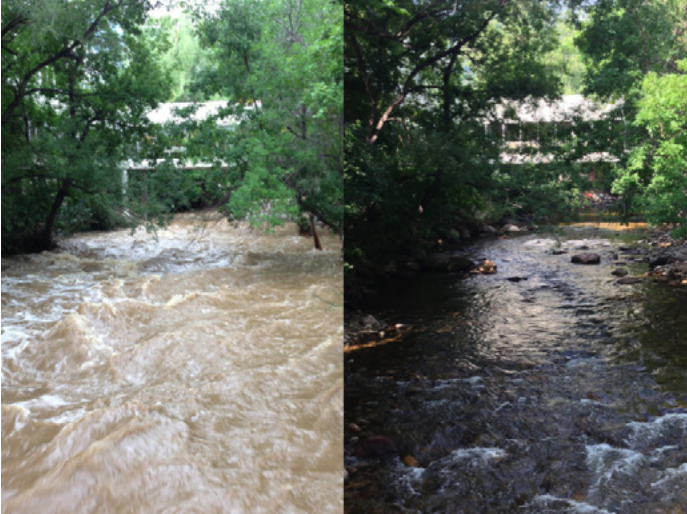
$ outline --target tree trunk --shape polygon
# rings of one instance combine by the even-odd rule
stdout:
[[[67,179],[61,181],[59,190],[54,200],[42,231],[39,234],[36,243],[36,250],[41,251],[53,249],[55,246],[53,235],[56,220],[60,209],[63,203],[66,198],[73,183],[73,179]]]
[[[314,244],[316,249],[318,250],[322,250],[322,248],[320,240],[316,229],[316,225],[313,213],[309,213],[309,218],[311,231],[314,239]]]

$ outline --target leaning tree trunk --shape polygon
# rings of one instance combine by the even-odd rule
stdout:
[[[313,236],[315,248],[318,250],[322,250],[322,248],[320,240],[316,229],[316,225],[313,213],[309,213],[309,217],[311,232]]]
[[[66,179],[59,182],[59,188],[56,196],[53,202],[44,226],[42,230],[38,235],[36,242],[36,250],[41,251],[53,249],[55,246],[53,235],[56,221],[60,209],[63,203],[66,198],[73,183],[73,179]]]

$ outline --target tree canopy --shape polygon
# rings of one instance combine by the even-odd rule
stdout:
[[[197,12],[199,37],[210,58],[211,65],[198,76],[194,86],[208,97],[216,96],[228,99],[230,106],[217,116],[234,115],[240,120],[229,133],[209,124],[188,142],[193,148],[233,167],[227,177],[232,193],[224,208],[230,216],[258,223],[277,224],[286,219],[299,219],[303,214],[314,215],[336,231],[341,230],[343,213],[342,86],[343,65],[341,9],[335,2],[276,0],[257,3],[243,0],[225,0],[216,13]]]
[[[122,200],[121,164],[131,153],[131,147],[142,143],[150,129],[145,113],[167,94],[168,79],[158,66],[152,45],[141,33],[148,3],[132,0],[88,0],[66,3],[50,1],[8,2],[2,4],[2,212],[3,249],[43,250],[53,246],[53,236],[59,213],[68,199],[74,199],[73,208],[88,210],[92,219],[111,217],[113,205]]]
[[[441,237],[458,224],[494,219],[516,212],[530,216],[570,212],[579,202],[579,190],[590,185],[580,158],[591,152],[604,152],[618,160],[604,182],[621,196],[626,215],[642,212],[654,223],[684,224],[684,106],[681,102],[687,56],[686,0],[484,0],[371,1],[287,0],[224,0],[210,11],[197,6],[179,18],[149,18],[150,4],[143,0],[82,0],[66,3],[53,0],[7,1],[2,3],[2,230],[4,249],[40,250],[52,247],[55,231],[151,222],[168,212],[208,203],[220,206],[229,217],[267,226],[291,219],[311,228],[315,217],[345,235],[348,262],[371,260],[420,240]],[[520,153],[546,155],[549,162],[513,166],[503,161],[503,130],[535,131],[503,106],[558,99],[562,93],[581,92],[588,97],[617,107],[602,124],[580,117],[553,130],[537,128],[536,145],[518,145]],[[146,116],[161,101],[191,102],[222,99],[225,107],[207,120],[193,118],[194,105],[181,112],[184,122],[157,127]],[[187,171],[178,170],[172,158],[213,163],[213,167]],[[151,169],[127,175],[125,163],[148,160]]]
[[[606,147],[612,148],[619,161],[614,170],[614,192],[620,194],[626,206],[626,215],[641,214],[655,224],[674,224],[676,235],[687,235],[687,205],[685,201],[685,144],[684,133],[687,122],[687,113],[681,100],[685,95],[685,60],[687,56],[687,3],[683,0],[603,0],[586,7],[586,19],[577,22],[582,30],[576,41],[586,60],[585,93],[604,99],[622,98],[618,113],[626,122],[610,131],[590,130],[589,138]]]
[[[343,66],[341,7],[329,1],[277,0],[262,2],[227,0],[212,11],[201,10],[179,18],[148,18],[151,5],[143,0],[82,0],[65,4],[51,0],[22,2],[10,1],[2,3],[2,128],[3,248],[26,252],[52,248],[56,230],[107,227],[119,224],[153,223],[161,215],[206,201],[221,204],[230,217],[271,225],[288,219],[317,218],[338,231],[343,223],[342,85]],[[152,124],[146,115],[161,101],[198,101],[225,99],[228,106],[211,119],[193,121],[194,106],[181,113],[187,121],[162,127]],[[173,158],[214,163],[215,167],[189,171],[178,170]],[[127,166],[147,161],[149,168],[126,174]],[[235,123],[218,125],[218,119],[233,117]]]
[[[346,236],[349,261],[370,258],[378,251],[394,251],[409,241],[449,227],[458,220],[474,219],[476,212],[485,206],[503,182],[495,181],[501,148],[500,134],[490,134],[484,129],[497,104],[504,99],[519,100],[556,97],[561,91],[560,77],[545,59],[556,46],[556,8],[552,3],[535,1],[437,2],[345,2],[346,71],[345,75],[346,163]]]
[[[346,250],[349,263],[378,260],[425,240],[442,238],[456,225],[514,214],[545,217],[570,213],[581,205],[581,190],[592,187],[589,171],[605,170],[599,184],[620,193],[626,216],[641,210],[654,222],[676,222],[684,212],[677,195],[650,200],[668,192],[658,184],[670,184],[674,193],[684,170],[673,157],[670,177],[665,163],[669,145],[674,157],[683,146],[675,137],[651,127],[658,106],[674,105],[674,122],[679,125],[685,114],[665,96],[679,89],[683,72],[678,64],[685,54],[685,0],[516,1],[457,2],[453,1],[400,2],[350,0],[344,3],[345,44]],[[592,119],[582,112],[556,127],[529,127],[512,112],[506,114],[496,106],[559,99],[562,93],[581,93],[602,105],[617,105],[602,119]],[[503,160],[504,144],[502,130],[537,131],[535,144],[513,143],[522,155],[546,157],[545,162],[530,160],[514,167]],[[584,157],[594,153],[616,160],[617,164],[590,164]]]

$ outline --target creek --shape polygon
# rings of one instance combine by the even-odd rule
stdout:
[[[141,231],[132,236],[128,231],[82,234],[62,240],[60,252],[2,258],[2,512],[7,514],[88,513],[334,513],[342,510],[343,368],[341,354],[343,335],[343,292],[341,246],[338,236],[322,234],[324,251],[313,250],[311,239],[299,237],[293,224],[267,234],[218,220],[208,221],[205,214],[181,214],[155,239]]]
[[[463,249],[475,262],[487,257],[498,265],[498,273],[461,278],[456,274],[423,274],[397,279],[379,288],[361,307],[389,324],[402,323],[411,327],[398,336],[345,352],[345,462],[350,475],[345,487],[345,511],[352,513],[406,512],[411,513],[687,513],[687,296],[684,288],[671,288],[646,279],[637,284],[621,285],[610,272],[623,260],[631,276],[644,274],[648,266],[619,249],[642,236],[583,226],[570,226],[553,236],[530,234],[504,239],[481,240]],[[577,265],[570,262],[575,249],[601,254],[601,265]]]

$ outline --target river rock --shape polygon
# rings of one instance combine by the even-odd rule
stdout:
[[[486,274],[492,274],[496,273],[497,269],[497,265],[492,261],[488,259],[484,259],[483,262],[476,267],[472,271],[473,273]]]
[[[458,230],[454,229],[450,229],[448,233],[448,238],[455,241],[459,241],[463,239],[461,234]]]
[[[450,255],[446,253],[440,253],[436,254],[432,254],[427,257],[422,264],[425,269],[429,271],[435,271],[439,272],[447,270],[450,258]]]
[[[480,230],[482,234],[489,235],[498,235],[498,230],[493,227],[493,226],[486,224],[485,224],[481,226]]]
[[[457,228],[463,240],[467,240],[471,238],[472,236],[470,230],[462,226]]]
[[[512,277],[508,277],[505,279],[512,282],[516,282],[516,283],[524,280],[528,280],[528,277],[514,276]]]
[[[471,261],[471,260],[459,255],[454,255],[447,253],[441,253],[437,254],[433,254],[428,256],[426,260],[422,263],[424,268],[429,271],[438,272],[469,272],[475,267],[475,263]]]
[[[415,248],[409,251],[409,253],[411,258],[416,261],[420,263],[424,262],[428,257],[428,255],[426,251],[422,249],[418,248]]]
[[[384,274],[393,275],[397,274],[398,272],[397,266],[395,262],[391,261],[392,262],[389,262],[385,265],[384,266],[382,270]]]
[[[409,257],[404,257],[399,260],[396,264],[397,270],[402,273],[407,273],[412,274],[417,272],[421,270],[421,265],[413,259]]]
[[[448,264],[447,271],[454,272],[468,272],[474,268],[475,263],[469,259],[459,255],[450,255]]]
[[[673,259],[670,257],[666,255],[661,255],[649,260],[649,265],[650,269],[656,268],[656,267],[660,266],[664,266],[670,263]]]
[[[421,467],[419,462],[418,462],[416,458],[410,455],[406,455],[403,459],[404,464],[409,467]]]
[[[648,249],[640,247],[629,247],[621,246],[619,249],[620,252],[627,255],[646,255],[649,253]]]
[[[592,265],[599,264],[601,259],[599,255],[594,253],[580,253],[582,254],[577,254],[572,257],[571,262],[574,263],[579,264]]]
[[[510,224],[506,224],[503,228],[504,232],[520,232],[523,230],[516,225],[512,224],[508,223]]]
[[[627,275],[628,273],[629,272],[625,269],[616,269],[611,272],[613,276],[614,275],[619,277],[623,277]]]
[[[371,315],[368,315],[364,317],[362,321],[363,325],[367,328],[374,328],[380,326],[381,326],[381,324],[375,317]]]

